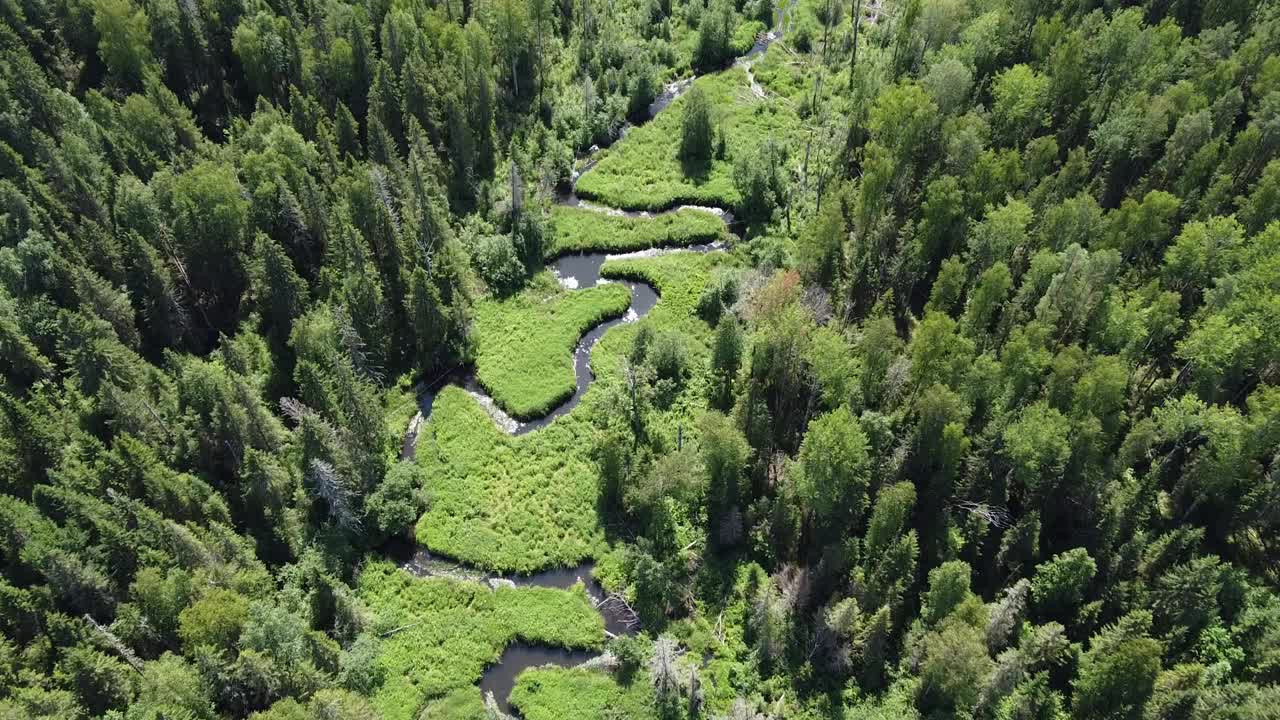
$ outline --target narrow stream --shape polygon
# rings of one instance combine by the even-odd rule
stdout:
[[[652,310],[659,298],[656,288],[644,282],[601,278],[601,270],[606,261],[653,257],[674,252],[709,252],[724,247],[719,242],[685,247],[656,248],[624,254],[588,253],[563,256],[548,266],[563,286],[571,290],[593,287],[606,282],[620,282],[629,288],[632,300],[625,314],[592,327],[579,341],[574,352],[575,390],[571,397],[544,417],[522,422],[508,415],[480,386],[472,372],[446,380],[460,385],[480,403],[497,425],[515,436],[543,428],[576,407],[594,379],[590,366],[591,349],[610,328],[642,318]],[[380,550],[406,570],[419,577],[443,577],[487,583],[495,590],[503,585],[546,587],[566,589],[581,581],[603,617],[607,636],[633,634],[638,628],[638,617],[624,604],[610,599],[593,575],[593,561],[570,568],[551,569],[530,575],[494,575],[446,558],[432,556],[426,549],[406,539],[393,539]],[[508,698],[519,675],[526,669],[547,665],[573,667],[601,656],[597,651],[575,650],[518,642],[507,645],[497,663],[486,669],[478,685],[482,695],[492,692],[502,712],[513,713]],[[765,94],[751,73],[751,63],[786,31],[791,2],[775,11],[775,29],[761,34],[749,52],[734,62],[745,66],[751,91],[760,98]],[[581,175],[591,170],[599,160],[599,148],[594,147],[579,171],[574,172],[571,191],[557,199],[558,203],[625,217],[648,218],[660,213],[621,210],[583,201],[573,191]],[[401,459],[413,460],[419,435],[430,416],[436,390],[427,387],[419,392],[419,411],[411,421],[403,441]],[[648,109],[649,120],[668,107],[694,84],[694,77],[667,84]],[[669,211],[692,209],[715,213],[731,226],[734,221],[733,215],[725,209],[694,206],[684,206]],[[628,123],[619,134],[619,140],[632,127]]]

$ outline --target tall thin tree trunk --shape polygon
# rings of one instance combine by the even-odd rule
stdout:
[[[849,76],[849,88],[851,92],[854,88],[856,63],[858,52],[858,38],[861,19],[861,12],[862,0],[855,0],[854,6],[853,25],[853,34],[852,47]]]

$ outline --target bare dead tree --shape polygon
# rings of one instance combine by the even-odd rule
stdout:
[[[317,495],[326,501],[332,515],[339,526],[345,530],[358,533],[361,528],[361,520],[355,513],[349,488],[332,464],[326,461],[313,458],[308,469],[308,476],[314,486]]]
[[[629,629],[639,628],[640,622],[639,615],[620,593],[612,592],[596,604],[596,608],[602,611],[607,611],[615,616]]]
[[[132,667],[139,675],[143,674],[143,661],[116,635],[108,628],[100,624],[87,612],[82,618],[90,625],[97,637],[116,651],[128,665]]]
[[[1008,528],[1012,523],[1012,519],[1008,511],[1002,507],[991,505],[987,503],[969,500],[959,500],[952,503],[952,507],[979,517],[995,527],[1002,529]]]
[[[678,671],[677,662],[682,652],[679,648],[677,641],[669,635],[662,635],[654,642],[653,651],[648,663],[648,668],[655,692],[660,700],[669,700],[679,694],[681,687],[681,683]]]

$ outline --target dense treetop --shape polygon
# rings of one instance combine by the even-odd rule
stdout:
[[[363,0],[3,0],[0,16],[0,718],[123,720],[497,718],[474,684],[512,641],[597,650],[606,638],[584,589],[490,587],[463,573],[417,579],[384,559],[388,542],[409,538],[475,568],[525,572],[594,559],[598,578],[641,622],[642,634],[614,639],[593,667],[526,671],[511,698],[524,717],[1193,720],[1276,718],[1280,698],[1280,7],[1270,0],[1039,3],[1020,0]],[[595,381],[580,405],[542,430],[510,438],[458,380],[472,372],[506,413],[538,417],[566,397],[577,335],[627,309],[620,287],[567,290],[543,266],[565,252],[629,250],[727,240],[726,251],[609,259],[603,277],[651,284],[661,295],[651,315],[608,331],[591,355]],[[691,88],[650,122],[649,107],[672,81]],[[603,206],[557,204],[588,166],[577,192]],[[657,214],[688,202],[733,212],[730,228],[704,208]],[[765,52],[743,57],[768,29],[783,33]],[[427,389],[435,407],[409,425]]]

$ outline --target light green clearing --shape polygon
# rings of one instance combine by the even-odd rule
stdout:
[[[580,584],[568,590],[528,587],[491,589],[485,584],[440,578],[416,578],[386,561],[372,562],[362,570],[356,589],[361,599],[376,615],[376,634],[402,628],[384,640],[380,661],[386,680],[373,699],[384,720],[412,720],[425,701],[474,684],[481,678],[485,667],[497,661],[507,644],[517,641],[571,648],[600,648],[604,638],[603,620]]]
[[[716,241],[725,238],[726,230],[723,220],[710,212],[693,209],[683,209],[646,218],[636,218],[576,207],[553,206],[551,217],[554,228],[554,239],[547,249],[547,258],[554,258],[568,253],[593,251],[620,252],[666,246],[683,246]]]
[[[477,339],[476,375],[479,382],[501,407],[514,417],[524,419],[546,415],[575,391],[574,349],[580,339],[590,328],[608,319],[622,316],[630,304],[630,290],[622,285],[610,284],[567,292],[547,272],[539,275],[530,288],[505,299],[483,298],[476,303],[474,329]]]
[[[431,417],[419,437],[416,458],[426,477],[430,506],[417,525],[417,540],[431,550],[486,569],[504,572],[531,572],[553,566],[569,566],[602,554],[607,548],[596,512],[598,470],[590,456],[594,429],[590,421],[611,384],[621,382],[621,362],[639,325],[650,324],[658,331],[678,329],[687,336],[694,375],[668,409],[660,411],[653,426],[672,445],[679,427],[689,438],[704,403],[705,371],[711,330],[694,312],[699,295],[708,282],[712,268],[728,259],[725,253],[677,253],[654,258],[605,263],[604,274],[642,276],[659,289],[661,299],[646,319],[611,329],[593,349],[592,366],[597,378],[577,408],[539,431],[514,438],[498,428],[477,401],[456,385],[447,387],[436,396]]]
[[[656,716],[652,686],[647,676],[639,672],[628,685],[622,685],[611,675],[594,670],[546,667],[527,670],[519,676],[510,699],[525,720],[562,720],[569,717],[579,720],[647,720]]]
[[[677,154],[686,94],[648,123],[636,128],[610,150],[593,169],[582,176],[577,185],[578,195],[612,206],[631,209],[658,210],[685,203],[733,208],[740,199],[732,179],[732,157],[714,161],[704,178],[692,178],[685,175]],[[800,135],[801,124],[790,103],[784,99],[758,98],[751,93],[745,71],[736,67],[697,79],[696,85],[706,93],[714,113],[713,120],[726,132],[727,146],[735,152],[754,152],[770,137],[783,143]]]

